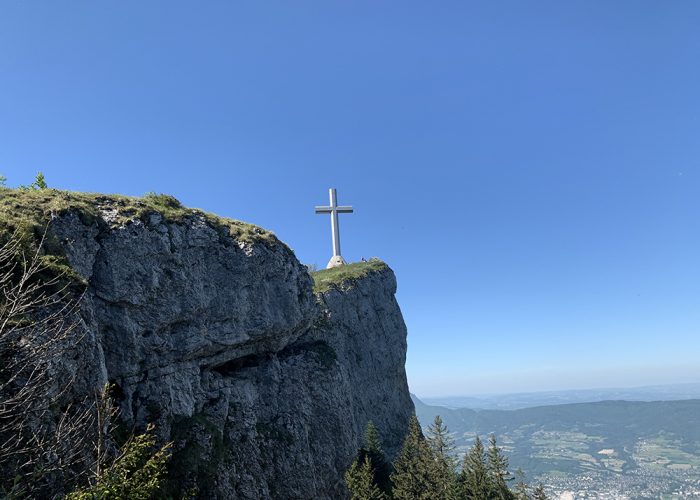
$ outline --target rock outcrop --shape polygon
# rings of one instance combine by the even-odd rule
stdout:
[[[346,495],[342,477],[362,439],[367,421],[374,420],[390,458],[398,450],[412,409],[405,376],[406,329],[395,298],[396,280],[389,267],[375,263],[362,276],[340,281],[315,294],[313,279],[287,246],[260,230],[241,235],[207,214],[189,210],[175,219],[156,209],[143,211],[136,217],[122,217],[123,206],[105,197],[96,199],[90,217],[69,206],[53,213],[51,229],[72,268],[88,283],[80,308],[86,333],[81,358],[72,361],[76,391],[86,393],[108,381],[116,385],[123,422],[138,429],[153,421],[161,439],[174,441],[174,453],[170,466],[170,487],[173,492],[196,486],[201,498],[342,498]]]

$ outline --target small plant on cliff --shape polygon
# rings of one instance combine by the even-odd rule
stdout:
[[[182,209],[183,207],[180,201],[175,198],[174,196],[166,194],[158,194],[154,192],[149,192],[144,195],[144,200],[158,207],[165,209]]]
[[[34,182],[29,185],[23,185],[19,186],[19,189],[26,190],[41,190],[48,189],[48,185],[47,185],[44,174],[41,172],[37,172]]]
[[[0,187],[5,187],[7,179],[4,175],[0,175]]]
[[[45,178],[44,174],[42,172],[38,172],[36,176],[35,180],[33,184],[36,188],[37,189],[47,189],[48,187]]]

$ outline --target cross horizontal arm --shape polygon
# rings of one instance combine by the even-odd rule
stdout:
[[[332,207],[326,206],[316,206],[315,209],[315,213],[332,213],[333,209]]]
[[[337,212],[342,213],[353,213],[353,207],[349,206],[337,206],[336,208]]]

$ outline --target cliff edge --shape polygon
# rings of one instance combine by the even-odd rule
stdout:
[[[153,196],[142,199],[46,190],[31,193],[4,189],[0,194],[0,221],[6,230],[34,224],[34,230],[50,219],[48,246],[87,286],[80,307],[83,334],[80,355],[65,362],[74,379],[73,396],[89,395],[106,382],[115,384],[122,421],[136,430],[153,421],[161,439],[174,441],[169,477],[171,493],[195,487],[201,498],[343,498],[346,494],[342,476],[362,440],[363,429],[370,419],[376,424],[390,459],[399,448],[412,408],[405,375],[406,329],[395,295],[396,279],[389,267],[378,261],[348,266],[344,275],[321,272],[312,277],[287,246],[263,229],[185,208],[172,198]]]

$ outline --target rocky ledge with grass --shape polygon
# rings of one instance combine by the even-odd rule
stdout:
[[[82,337],[79,354],[61,361],[67,377],[74,377],[70,395],[76,399],[89,397],[106,382],[114,383],[123,425],[137,431],[154,422],[160,439],[174,441],[169,477],[169,495],[195,488],[201,498],[343,498],[346,494],[342,477],[361,441],[368,419],[377,425],[390,458],[398,450],[413,409],[405,376],[406,328],[394,296],[396,284],[393,272],[380,260],[309,274],[290,249],[271,234],[257,227],[183,207],[172,197],[153,195],[140,198],[72,193],[54,190],[24,191],[1,189],[0,194],[0,231],[20,231],[37,239],[50,220],[44,250],[51,265],[70,270],[70,276],[85,288],[80,307]]]

